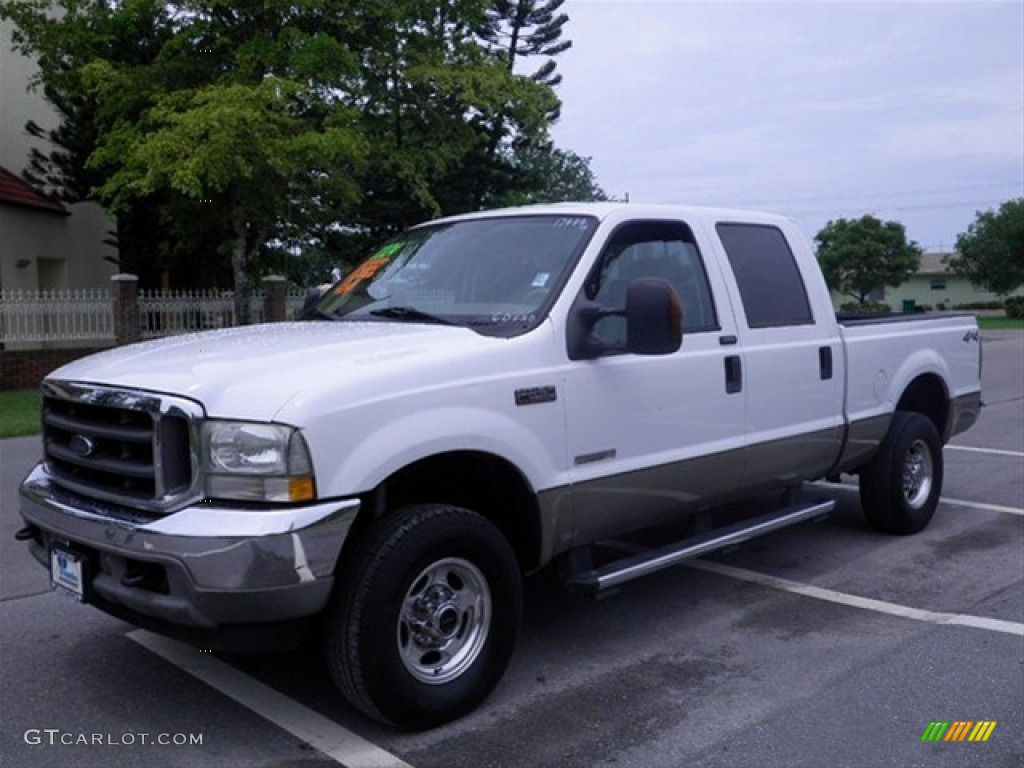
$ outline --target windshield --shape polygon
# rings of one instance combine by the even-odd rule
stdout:
[[[431,322],[467,326],[483,334],[511,336],[528,331],[542,320],[596,226],[596,220],[588,216],[527,215],[460,221],[414,228],[378,250],[328,291],[316,306],[316,316],[336,319],[402,322]]]

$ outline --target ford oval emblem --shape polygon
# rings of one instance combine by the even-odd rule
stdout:
[[[82,458],[87,458],[93,455],[96,449],[96,445],[92,439],[84,435],[76,434],[70,440],[68,446],[71,451],[76,455]]]

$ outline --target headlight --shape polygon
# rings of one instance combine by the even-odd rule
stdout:
[[[313,500],[316,495],[312,466],[307,445],[299,432],[293,428],[282,425],[224,421],[206,421],[202,427],[203,464],[207,498],[292,502]]]

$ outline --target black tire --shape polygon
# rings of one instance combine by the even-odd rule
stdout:
[[[522,578],[514,553],[501,532],[482,516],[462,508],[440,505],[419,505],[403,508],[376,521],[351,550],[345,550],[324,627],[326,658],[333,680],[350,703],[372,717],[402,728],[417,730],[440,725],[472,711],[494,689],[507,667],[518,635],[522,604]]]
[[[894,414],[888,431],[875,457],[860,473],[860,495],[863,511],[870,524],[882,531],[900,534],[916,533],[928,525],[937,507],[943,483],[943,458],[941,440],[932,421],[920,413],[899,411]]]

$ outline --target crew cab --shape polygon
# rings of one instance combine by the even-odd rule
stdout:
[[[144,627],[224,650],[259,649],[294,643],[311,627],[322,633],[328,665],[340,691],[363,712],[403,728],[428,728],[470,712],[495,688],[513,652],[520,620],[523,576],[550,566],[575,590],[597,595],[657,570],[766,532],[827,514],[835,503],[806,484],[858,474],[865,520],[880,530],[906,535],[925,528],[937,507],[943,476],[942,443],[971,426],[980,411],[981,343],[972,316],[893,316],[838,321],[809,242],[788,218],[744,211],[601,203],[526,207],[451,217],[416,226],[378,250],[329,290],[303,322],[232,328],[116,348],[63,366],[43,380],[44,459],[22,483],[20,533],[59,591]]]

